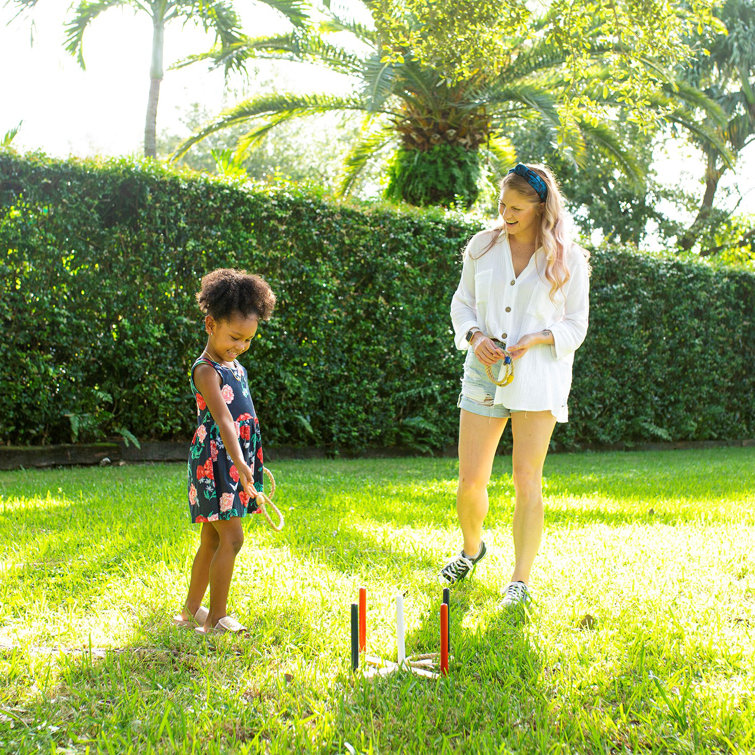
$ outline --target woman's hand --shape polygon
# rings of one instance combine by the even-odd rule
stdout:
[[[494,344],[492,340],[483,334],[478,332],[474,336],[472,340],[472,346],[475,356],[482,364],[490,366],[505,358],[504,352]]]
[[[539,331],[541,332],[527,334],[521,337],[517,343],[509,347],[508,350],[513,360],[520,359],[533,345],[553,343],[553,338],[550,331]]]

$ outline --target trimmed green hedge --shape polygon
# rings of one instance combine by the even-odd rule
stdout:
[[[288,189],[247,188],[219,180],[170,171],[153,163],[64,161],[0,151],[0,312],[4,325],[0,349],[0,390],[3,396],[2,442],[20,444],[89,440],[129,432],[141,439],[190,437],[195,417],[186,374],[205,341],[194,297],[201,275],[218,266],[239,266],[264,275],[280,300],[272,321],[262,326],[245,362],[267,442],[356,451],[371,446],[412,445],[418,448],[441,448],[454,444],[458,421],[456,405],[463,354],[453,347],[448,306],[460,272],[460,250],[477,228],[450,215],[338,205]],[[577,352],[570,424],[558,427],[555,438],[560,446],[662,439],[742,438],[755,436],[753,321],[755,313],[755,276],[745,272],[649,256],[619,249],[594,253],[591,324],[586,344]]]

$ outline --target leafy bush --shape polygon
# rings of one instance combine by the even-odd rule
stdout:
[[[468,208],[475,202],[479,193],[480,157],[477,151],[467,150],[458,145],[440,144],[425,151],[413,149],[399,149],[389,168],[389,182],[385,192],[386,197],[398,201],[402,199],[414,205],[421,206],[455,203]]]
[[[451,214],[336,204],[291,189],[249,188],[238,183],[170,171],[154,163],[66,161],[0,152],[0,315],[5,326],[0,348],[0,390],[4,398],[3,442],[19,444],[87,440],[131,432],[140,439],[186,438],[194,422],[187,370],[205,343],[200,316],[193,298],[202,274],[218,266],[239,266],[264,275],[280,299],[273,321],[263,326],[244,360],[267,442],[349,451],[400,444],[431,450],[455,443],[458,419],[455,407],[463,356],[453,345],[448,306],[460,272],[460,252],[476,228]],[[617,247],[593,254],[592,321],[586,344],[577,352],[570,424],[558,427],[555,441],[563,446],[636,440],[752,437],[755,427],[753,330],[755,275],[645,255]]]

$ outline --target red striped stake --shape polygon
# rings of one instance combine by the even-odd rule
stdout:
[[[449,653],[448,636],[448,611],[449,607],[447,603],[442,603],[440,607],[440,665],[441,675],[448,675],[448,657]]]
[[[359,664],[358,629],[358,608],[357,604],[353,603],[351,605],[351,660],[352,670],[356,671]]]
[[[448,629],[447,633],[448,641],[449,653],[451,644],[450,641],[450,592],[449,588],[443,588],[443,598],[442,602],[449,607],[449,614]]]
[[[359,590],[359,652],[362,653],[366,651],[366,588],[362,587]]]

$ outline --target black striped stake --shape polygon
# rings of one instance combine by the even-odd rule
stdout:
[[[359,611],[357,603],[351,603],[351,662],[353,671],[357,670],[359,663]]]
[[[442,602],[448,607],[447,632],[447,645],[450,651],[451,644],[450,641],[450,588],[443,588],[443,598]]]

